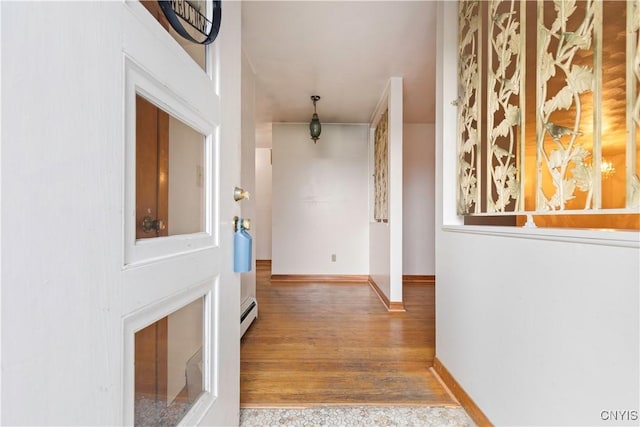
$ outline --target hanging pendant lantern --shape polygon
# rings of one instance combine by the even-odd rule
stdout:
[[[310,135],[312,140],[316,143],[321,133],[321,124],[318,116],[316,112],[316,101],[320,100],[320,96],[314,94],[311,98],[314,108],[314,112],[311,120],[309,125]]]

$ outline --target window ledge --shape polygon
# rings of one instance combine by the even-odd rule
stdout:
[[[640,232],[636,231],[630,231],[606,229],[574,229],[552,228],[507,227],[503,226],[444,225],[440,228],[444,232],[452,232],[524,239],[543,240],[571,243],[589,244],[603,246],[622,247],[640,249]]]

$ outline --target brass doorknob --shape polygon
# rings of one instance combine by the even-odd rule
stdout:
[[[161,219],[155,219],[150,216],[145,216],[142,222],[142,229],[144,233],[158,232],[162,230],[166,229],[166,223]]]

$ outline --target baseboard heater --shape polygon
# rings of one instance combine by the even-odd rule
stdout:
[[[241,326],[241,337],[242,337],[253,321],[257,318],[258,312],[258,307],[257,302],[255,298],[251,297],[246,299],[241,305],[241,316],[240,320]]]

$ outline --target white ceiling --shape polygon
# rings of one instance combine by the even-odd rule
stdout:
[[[322,97],[316,107],[322,123],[368,123],[390,77],[399,76],[404,77],[404,121],[408,123],[433,123],[435,118],[435,1],[391,1],[242,1],[242,37],[243,49],[257,76],[256,102],[257,120],[259,127],[272,122],[308,122],[313,111],[310,95],[317,94]]]

